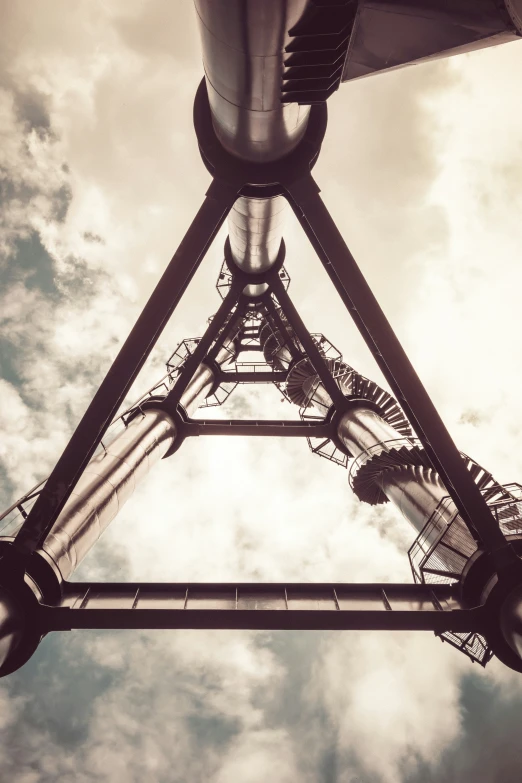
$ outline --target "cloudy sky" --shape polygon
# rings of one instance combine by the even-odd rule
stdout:
[[[191,118],[193,96],[203,71],[192,3],[155,0],[3,2],[0,9],[0,259],[0,494],[3,507],[49,472],[200,204],[209,179],[198,155]],[[75,632],[46,639],[29,664],[0,684],[0,782],[33,783],[69,782],[248,783],[436,783],[518,781],[522,756],[518,728],[522,711],[522,679],[493,662],[484,671],[429,634],[170,632]],[[347,85],[329,101],[330,124],[316,174],[327,203],[458,444],[505,482],[522,480],[520,385],[522,190],[522,110],[519,100],[522,42]],[[188,441],[174,457],[159,464],[78,571],[75,578],[167,580],[411,581],[406,554],[414,534],[392,508],[363,508],[350,494],[345,471],[309,453],[304,442],[212,438]],[[324,332],[358,371],[383,381],[296,223],[289,217],[285,236],[292,294],[310,330]],[[219,302],[214,284],[222,258],[224,231],[218,238],[138,382],[138,392],[162,373],[164,360],[182,338],[200,335]],[[273,388],[232,397],[223,415],[293,417],[295,412]]]

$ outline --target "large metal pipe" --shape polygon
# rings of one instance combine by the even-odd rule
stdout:
[[[173,445],[177,434],[175,423],[166,411],[159,407],[148,408],[129,422],[125,430],[90,461],[71,496],[43,544],[43,554],[52,558],[63,579],[67,579],[83,559],[121,509],[142,479]],[[190,415],[213,388],[214,374],[210,368],[202,363],[179,401]],[[234,351],[233,342],[229,341],[220,351],[215,359],[221,365],[232,357]]]
[[[302,16],[308,0],[195,0],[202,45],[203,62],[214,128],[221,143],[229,152],[245,160],[263,162],[279,159],[290,152],[301,138],[305,130],[310,108],[292,103],[282,104],[281,95],[284,49],[291,40],[288,32]]]
[[[395,505],[419,534],[431,517],[430,536],[434,538],[445,529],[448,523],[455,518],[457,511],[455,504],[448,496],[448,492],[436,471],[429,467],[408,465],[394,470],[381,473],[376,480],[389,501]],[[447,503],[440,502],[447,497]]]
[[[307,4],[306,0],[195,0],[201,38],[206,82],[213,124],[217,137],[228,152],[244,160],[258,162],[277,160],[292,151],[301,139],[306,129],[310,107],[281,103],[281,90],[284,50],[290,39],[288,32],[300,18]],[[286,204],[284,197],[261,199],[241,197],[234,204],[228,220],[232,258],[241,270],[250,273],[265,271],[275,262],[281,243]],[[245,293],[252,296],[260,295],[267,286],[248,286]]]
[[[90,550],[133,493],[137,485],[157,461],[162,458],[173,444],[176,434],[175,424],[165,412],[159,409],[147,410],[129,423],[126,429],[109,444],[102,453],[91,459],[65,506],[43,544],[42,549],[56,564],[63,579],[68,578]]]
[[[267,271],[276,261],[281,244],[286,211],[286,200],[281,195],[265,199],[260,199],[241,197],[237,199],[228,217],[229,236],[232,259],[243,272],[256,274]],[[250,296],[260,296],[267,288],[266,284],[248,285],[243,293]]]
[[[519,657],[522,661],[522,587],[518,586],[509,594],[503,603],[500,610],[500,626],[505,639],[513,650]]]
[[[390,502],[394,504],[417,532],[421,531],[429,519],[432,517],[434,534],[441,532],[455,515],[457,509],[452,502],[441,504],[442,499],[448,496],[448,492],[437,473],[431,468],[397,464],[397,468],[383,472],[374,478]],[[361,404],[348,409],[339,420],[337,434],[343,444],[358,462],[361,466],[381,449],[388,450],[399,444],[404,442],[404,437],[371,408]],[[333,402],[317,374],[311,374],[303,383],[303,390],[310,404],[318,410],[322,415],[326,415]]]
[[[4,587],[0,587],[0,672],[2,672],[4,666],[10,662],[23,638],[23,634],[26,626],[26,617],[21,605]]]

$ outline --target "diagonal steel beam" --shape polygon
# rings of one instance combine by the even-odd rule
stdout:
[[[288,327],[283,321],[269,293],[264,297],[264,304],[267,312],[267,316],[272,326],[272,328],[279,329],[282,335],[286,335],[287,341],[285,344],[294,360],[301,358],[300,350],[288,333]]]
[[[235,314],[231,315],[240,295],[240,284],[233,282],[220,306],[207,328],[205,333],[197,345],[193,353],[188,356],[181,372],[173,387],[167,395],[163,404],[166,408],[175,409],[194,374],[209,352],[214,342],[225,325],[228,317],[231,316],[231,320],[235,322]],[[219,347],[223,344],[220,340]]]
[[[332,375],[325,360],[303,322],[298,312],[280,280],[276,278],[272,285],[272,289],[280,304],[283,312],[289,323],[295,332],[316,372],[335,406],[341,409],[345,404],[345,399],[343,394]]]
[[[298,219],[385,377],[423,445],[433,465],[441,477],[463,518],[472,531],[495,556],[498,567],[518,560],[502,534],[483,497],[468,471],[440,416],[413,367],[319,194],[320,190],[312,176],[285,185],[287,197]]]
[[[204,201],[183,239],[85,413],[16,537],[15,550],[24,559],[42,543],[69,497],[82,472],[114,417],[138,373],[172,314],[235,200],[237,193],[235,188],[219,180],[212,180]]]

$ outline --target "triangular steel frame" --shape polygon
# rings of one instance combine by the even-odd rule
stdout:
[[[284,195],[425,450],[476,541],[488,553],[498,574],[518,566],[519,560],[465,466],[447,430],[328,211],[310,171],[318,156],[326,125],[326,106],[313,106],[306,135],[295,151],[280,162],[266,165],[241,163],[223,150],[213,132],[204,80],[197,91],[194,120],[202,157],[213,178],[197,214],[10,547],[2,549],[2,583],[16,590],[34,551],[42,544],[91,458],[237,198],[241,195],[260,196]],[[32,621],[39,634],[71,628],[264,628],[423,629],[496,635],[497,622],[487,606],[468,608],[457,586],[407,584],[266,585],[94,584],[65,583],[59,606],[38,605],[32,608]],[[163,403],[174,417],[181,435],[236,434],[335,437],[330,418],[324,421],[210,421],[189,419],[180,408],[179,399],[201,361],[212,362],[219,347],[246,313],[250,301],[241,293],[246,285],[264,283],[267,289],[257,301],[282,330],[289,323],[332,400],[337,414],[347,401],[287,292],[280,275],[285,253],[283,242],[278,260],[271,270],[253,276],[229,265],[230,287],[203,337],[189,356]],[[219,380],[231,375],[218,369]],[[276,302],[285,318],[281,320]],[[276,380],[284,382],[284,372]]]

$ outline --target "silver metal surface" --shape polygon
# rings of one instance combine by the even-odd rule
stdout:
[[[8,662],[15,652],[22,638],[25,625],[25,620],[24,613],[22,609],[8,592],[4,588],[0,588],[0,669]]]
[[[448,497],[448,492],[442,483],[437,473],[431,468],[408,465],[401,468],[383,472],[376,480],[387,497],[400,511],[418,533],[422,530],[430,517],[434,515],[432,521],[435,535],[441,532],[455,516],[456,508],[452,501],[442,504],[442,499]]]
[[[378,444],[388,441],[394,441],[402,435],[372,409],[361,404],[346,411],[340,419],[337,432],[339,439],[355,459]],[[327,414],[333,403],[331,398],[317,375],[313,375],[303,381],[303,390],[309,403],[323,416]]]
[[[500,622],[503,635],[506,640],[514,652],[522,659],[522,588],[518,587],[509,594],[503,604],[500,610]]]
[[[258,273],[268,270],[276,260],[280,247],[285,215],[286,199],[280,195],[272,198],[260,199],[241,197],[237,199],[229,216],[229,237],[233,259],[239,268],[245,272]]]
[[[203,363],[198,369],[189,385],[181,397],[180,403],[184,408],[187,414],[191,415],[197,408],[201,402],[208,394],[212,388],[214,380],[214,375],[211,369]]]
[[[207,87],[214,128],[219,140],[229,152],[245,160],[263,162],[279,159],[295,148],[306,130],[310,107],[281,103],[281,87],[284,48],[289,41],[288,31],[300,18],[308,0],[195,0],[200,30]],[[267,270],[275,261],[280,247],[286,203],[284,198],[256,199],[242,197],[238,199],[229,216],[228,224],[233,259],[243,271],[254,273]],[[245,288],[246,295],[257,296],[267,289],[265,285],[252,286]]]
[[[431,468],[410,465],[402,467],[399,465],[394,469],[383,471],[375,479],[388,499],[400,510],[403,515],[419,533],[433,514],[434,535],[438,535],[455,516],[456,508],[452,501],[441,505],[441,500],[447,497],[448,493],[437,473]],[[361,405],[347,410],[340,419],[337,432],[338,437],[351,454],[363,464],[365,452],[371,458],[375,446],[388,443],[396,444],[404,441],[399,432],[374,411]],[[303,389],[311,403],[322,415],[326,415],[332,404],[331,399],[317,375],[312,375],[303,381]]]
[[[143,413],[130,421],[126,429],[89,462],[70,498],[46,539],[42,548],[53,560],[58,567],[64,580],[69,577],[133,493],[137,485],[151,469],[167,452],[173,444],[176,436],[176,428],[170,416],[162,409],[147,408]],[[214,378],[212,370],[202,363],[179,401],[190,416],[212,389]],[[227,346],[221,349],[216,358],[218,364],[224,363],[232,356],[234,349],[232,341],[228,341]]]
[[[210,105],[216,134],[225,148],[234,155],[247,160],[262,162],[277,159],[289,153],[301,138],[305,130],[310,107],[281,103],[281,89],[284,47],[290,42],[288,31],[300,18],[308,0],[195,0],[202,43],[203,59]]]
[[[232,258],[241,270],[248,273],[258,273],[266,271],[275,263],[281,245],[286,209],[286,200],[281,195],[272,198],[260,199],[241,197],[237,199],[228,217],[229,236]],[[246,286],[244,293],[251,296],[257,296],[264,292],[267,288],[266,284]]]
[[[303,391],[308,402],[311,405],[322,415],[326,415],[333,403],[331,398],[317,374],[313,374],[303,381]]]
[[[173,421],[160,409],[150,410],[132,420],[127,427],[102,453],[91,460],[44,543],[42,548],[56,563],[63,578],[68,578],[132,494],[137,484],[164,455],[173,444],[176,433]]]
[[[356,458],[363,452],[380,443],[401,438],[401,434],[373,410],[361,406],[351,408],[343,414],[338,427],[338,435],[341,441],[350,452]]]

